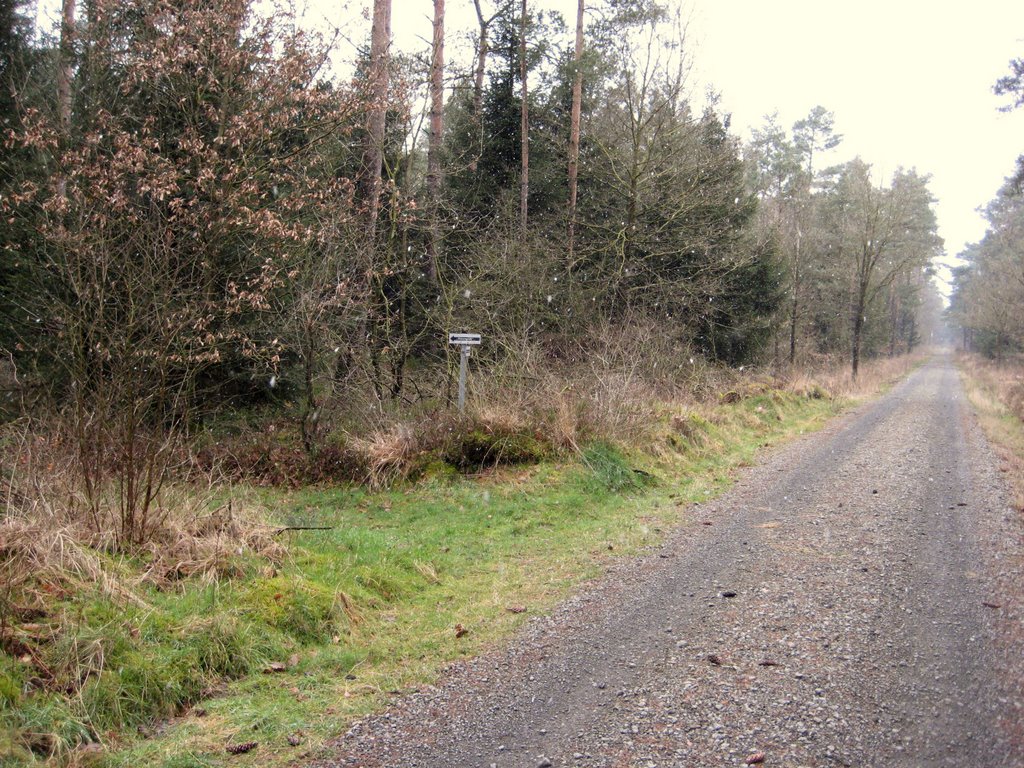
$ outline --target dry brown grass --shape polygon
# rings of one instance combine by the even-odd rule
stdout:
[[[712,366],[688,351],[663,341],[656,329],[623,331],[610,328],[591,335],[591,345],[560,366],[537,354],[524,355],[516,369],[491,371],[478,378],[470,403],[471,411],[490,416],[502,410],[557,448],[577,450],[582,443],[597,438],[642,445],[670,412],[701,411],[725,401],[743,399],[775,390],[791,391],[803,396],[833,399],[870,397],[901,378],[927,359],[930,353],[924,350],[908,356],[864,360],[857,380],[851,378],[848,361],[826,361],[816,368],[787,375],[754,368],[732,369]]]
[[[978,355],[968,354],[959,354],[958,363],[961,369],[969,374],[968,380],[985,393],[996,400],[1007,413],[1011,413],[1024,422],[1024,361],[1016,361],[999,364]]]
[[[365,483],[374,488],[383,487],[397,480],[408,476],[423,446],[422,433],[409,424],[398,422],[387,427],[379,428],[366,437],[348,437],[348,445],[361,459],[361,464],[366,467]]]
[[[145,545],[143,559],[148,563],[141,579],[165,588],[185,578],[197,577],[205,581],[240,575],[237,560],[238,555],[254,554],[272,563],[279,563],[286,555],[286,550],[275,538],[279,528],[271,524],[269,512],[252,494],[242,491],[232,491],[229,500],[213,507],[215,489],[211,486],[200,487],[192,483],[188,486],[177,485],[168,490],[166,501],[171,511],[166,517],[163,524]]]
[[[74,461],[60,436],[43,432],[26,423],[8,424],[0,433],[0,458],[7,469],[0,479],[0,570],[9,589],[24,591],[23,598],[31,600],[31,590],[48,584],[56,588],[76,589],[97,583],[109,594],[135,602],[138,583],[146,582],[166,586],[175,581],[193,575],[212,578],[233,573],[232,559],[239,553],[255,553],[273,560],[281,559],[285,550],[276,542],[267,515],[251,494],[234,492],[213,475],[193,476],[188,483],[166,484],[157,500],[160,522],[146,540],[125,553],[114,523],[118,499],[112,498],[100,505],[98,517],[95,506],[80,503],[82,492]],[[140,576],[127,583],[103,559],[122,552],[147,563]]]
[[[447,410],[416,415],[379,413],[374,428],[363,436],[346,435],[344,461],[358,467],[370,487],[382,487],[417,474],[426,463],[443,455],[464,434],[528,439],[553,455],[579,453],[589,441],[606,440],[644,446],[674,413],[710,413],[724,397],[744,398],[778,389],[821,398],[854,397],[872,393],[908,372],[924,355],[866,361],[857,382],[851,380],[846,363],[784,377],[762,371],[718,369],[664,340],[656,328],[623,330],[610,327],[591,335],[587,343],[556,361],[538,348],[519,349],[516,363],[474,370],[467,416],[461,419]],[[0,457],[6,470],[0,477],[0,565],[10,573],[54,575],[89,582],[106,579],[96,553],[117,551],[118,543],[106,515],[83,514],[81,479],[76,476],[69,440],[28,423],[15,423],[0,430]],[[252,496],[240,495],[213,464],[184,483],[169,483],[158,498],[160,524],[132,554],[147,561],[144,579],[164,585],[194,575],[212,578],[233,573],[232,558],[239,552],[254,552],[276,561],[283,556],[263,510]],[[1024,407],[1024,385],[1008,374],[1001,390],[1012,407]],[[104,586],[112,591],[131,590],[133,586],[111,582]],[[112,498],[109,517],[112,521],[116,504]]]
[[[875,394],[907,375],[916,367],[923,363],[932,354],[927,350],[919,350],[911,354],[892,358],[884,357],[862,361],[857,379],[852,378],[848,361],[825,362],[818,368],[807,371],[802,370],[790,375],[781,377],[780,387],[804,396],[827,396],[833,398],[843,397],[857,399]]]
[[[666,337],[662,328],[652,325],[629,323],[599,327],[587,334],[584,340],[554,356],[535,346],[518,346],[514,358],[477,376],[471,391],[470,410],[489,419],[504,411],[506,420],[515,420],[558,450],[578,451],[584,442],[597,438],[631,442],[640,441],[658,419],[659,402],[692,401],[717,388],[715,380],[722,372],[706,365],[701,357]]]
[[[978,416],[980,422],[1001,460],[1000,470],[1006,474],[1013,493],[1012,502],[1017,509],[1024,512],[1024,361],[1015,361],[999,364],[976,355],[959,355],[958,362],[963,376],[968,396]]]

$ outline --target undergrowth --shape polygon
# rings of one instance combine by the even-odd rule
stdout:
[[[967,394],[987,435],[994,445],[1001,459],[1000,469],[1007,475],[1014,494],[1013,503],[1018,510],[1024,512],[1024,363],[1019,362],[1000,365],[976,355],[966,355],[960,354],[958,361]]]
[[[487,647],[601,570],[607,558],[636,551],[687,519],[686,502],[707,498],[726,485],[732,469],[750,462],[758,448],[820,425],[840,407],[842,382],[777,381],[767,378],[731,381],[730,397],[656,404],[651,399],[630,404],[631,429],[644,424],[637,440],[601,440],[586,407],[563,400],[529,418],[518,406],[477,410],[468,419],[436,419],[420,430],[396,423],[345,448],[360,454],[361,483],[270,487],[208,498],[174,529],[218,545],[191,552],[177,540],[126,555],[76,535],[68,520],[48,539],[10,511],[0,527],[0,749],[9,764],[137,766],[276,765],[312,758],[347,722],[434,678],[444,664]],[[230,756],[228,747],[256,740],[258,747],[246,755]],[[260,519],[240,513],[260,509]]]

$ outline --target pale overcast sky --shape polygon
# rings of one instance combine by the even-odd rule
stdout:
[[[702,76],[721,91],[723,107],[734,115],[734,127],[741,131],[759,123],[763,115],[778,109],[782,124],[790,125],[818,103],[835,112],[837,128],[846,138],[834,154],[839,161],[857,154],[887,175],[901,165],[931,174],[941,234],[951,257],[984,234],[985,223],[975,210],[992,198],[1024,149],[1024,109],[1008,114],[997,111],[1004,100],[991,93],[994,81],[1007,72],[1010,58],[1024,56],[1024,1],[976,0],[969,2],[921,2],[917,0],[860,0],[857,4],[803,0],[700,0],[694,3],[694,19],[701,41],[694,58]]]
[[[968,3],[913,0],[861,0],[855,3],[824,0],[686,0],[681,7],[690,20],[689,34],[697,94],[708,84],[721,94],[721,109],[732,114],[734,131],[745,138],[766,114],[778,111],[781,124],[788,127],[819,103],[835,113],[837,129],[846,138],[831,158],[837,163],[859,155],[887,177],[901,164],[932,175],[941,234],[951,257],[984,234],[985,224],[976,211],[992,198],[1024,149],[1024,109],[1008,114],[997,111],[1001,101],[990,90],[995,80],[1008,71],[1008,60],[1024,54],[1024,0],[972,0]],[[430,35],[431,0],[393,0],[395,45],[404,49],[424,47]],[[456,37],[475,28],[472,0],[447,0],[451,54],[459,55]],[[337,24],[344,15],[354,35],[361,34],[362,14],[370,2],[353,2],[341,13],[342,3],[310,0],[310,14],[327,11]],[[531,7],[559,9],[571,27],[577,0],[531,0]]]

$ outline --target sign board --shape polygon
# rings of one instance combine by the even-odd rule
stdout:
[[[471,353],[471,346],[481,345],[481,333],[448,333],[448,341],[450,345],[460,346],[460,359],[459,382],[458,405],[460,414],[465,412],[467,368],[468,360]]]
[[[448,342],[452,345],[481,345],[481,335],[472,333],[448,333]]]

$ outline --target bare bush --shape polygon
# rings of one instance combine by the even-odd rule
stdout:
[[[398,479],[407,477],[424,442],[413,427],[404,423],[396,423],[387,428],[378,429],[366,438],[353,438],[351,444],[354,450],[363,456],[366,468],[366,482],[372,487],[377,488],[385,486]]]
[[[210,578],[234,574],[233,560],[239,552],[256,554],[276,562],[285,551],[277,544],[266,511],[250,495],[233,493],[218,475],[199,476],[193,471],[190,483],[166,483],[152,500],[154,513],[149,517],[144,539],[134,550],[148,564],[133,583],[124,583],[102,564],[101,553],[120,550],[123,544],[115,519],[122,513],[122,500],[117,494],[88,500],[77,464],[70,460],[78,445],[61,433],[47,434],[25,423],[6,425],[0,434],[0,458],[11,470],[3,476],[0,497],[4,515],[0,518],[0,564],[8,585],[30,590],[40,583],[68,584],[74,586],[97,584],[113,596],[138,601],[133,592],[140,581],[163,584],[191,576]]]

